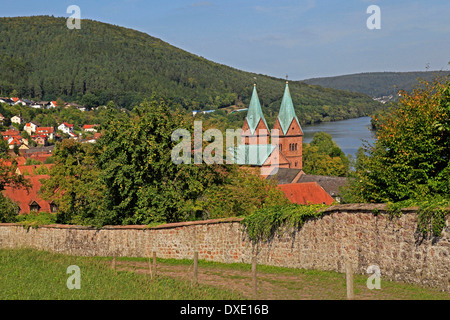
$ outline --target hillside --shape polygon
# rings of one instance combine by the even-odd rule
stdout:
[[[54,100],[58,98],[68,101],[81,103],[89,107],[105,104],[112,100],[122,107],[131,108],[154,93],[169,100],[174,105],[180,105],[188,110],[213,109],[249,102],[255,76],[258,86],[258,92],[265,113],[270,117],[277,113],[284,90],[285,80],[242,71],[210,61],[177,48],[159,39],[138,31],[90,20],[82,20],[80,30],[69,30],[66,26],[66,19],[43,16],[0,18],[0,96],[6,96],[14,92],[19,96],[40,100]],[[364,94],[319,87],[292,81],[289,86],[299,116],[304,123],[338,120],[367,115],[383,106]]]
[[[450,71],[427,71],[425,72],[374,72],[345,75],[333,77],[315,78],[303,80],[308,84],[317,85],[324,87],[363,93],[373,97],[381,97],[391,95],[395,97],[400,89],[410,92],[417,83],[419,78],[427,81],[431,81],[437,76],[441,76],[450,75]]]

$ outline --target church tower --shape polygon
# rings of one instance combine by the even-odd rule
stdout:
[[[279,113],[273,129],[278,131],[279,135],[275,135],[272,131],[272,136],[278,139],[279,150],[286,158],[289,162],[289,168],[302,169],[302,152],[303,132],[299,121],[295,113],[295,112],[287,81]]]
[[[246,118],[242,129],[243,131],[241,136],[242,144],[247,145],[265,145],[269,144],[269,136],[270,134],[269,129],[263,114],[258,95],[256,89],[256,83],[254,86],[252,95]]]

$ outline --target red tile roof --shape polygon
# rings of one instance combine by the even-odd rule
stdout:
[[[13,160],[15,160],[19,166],[21,166],[25,165],[26,161],[26,159],[24,157],[20,156],[17,157]]]
[[[30,181],[31,186],[28,190],[23,187],[17,188],[13,188],[9,186],[6,186],[3,192],[5,196],[14,201],[18,203],[20,207],[20,213],[30,213],[30,208],[29,204],[35,201],[40,207],[40,211],[47,212],[51,212],[50,203],[47,201],[42,199],[38,193],[41,186],[40,179],[47,179],[50,177],[47,175],[37,175],[26,178]]]
[[[49,134],[54,132],[54,128],[52,127],[39,127],[37,128],[36,129],[36,134]]]
[[[2,132],[1,133],[2,136],[4,137],[19,136],[20,134],[20,132],[16,130],[9,129],[9,130]]]
[[[333,203],[334,199],[318,184],[315,182],[310,182],[306,183],[299,183],[279,185],[278,186],[284,193],[289,200],[293,203],[300,204],[325,204],[329,205]]]
[[[10,141],[9,145],[19,145],[19,146],[23,143],[20,140],[23,138],[20,136],[13,136],[11,142]]]

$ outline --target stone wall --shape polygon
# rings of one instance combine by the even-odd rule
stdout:
[[[51,225],[33,229],[14,224],[0,224],[0,248],[11,248],[26,247],[74,255],[89,256],[125,256],[140,257],[151,256],[152,251],[156,251],[160,258],[192,259],[195,250],[199,252],[199,259],[228,263],[239,262],[250,263],[253,255],[257,254],[259,264],[310,269],[329,270],[345,273],[345,261],[350,260],[356,273],[365,274],[369,265],[378,265],[383,279],[413,283],[450,292],[450,215],[447,215],[446,226],[440,238],[424,239],[417,230],[417,212],[413,209],[405,210],[400,218],[390,219],[383,205],[339,205],[327,209],[324,217],[307,221],[300,230],[288,230],[267,243],[253,243],[248,239],[239,219],[229,219],[169,224],[151,228],[140,226],[126,226],[106,227],[99,229],[77,226]]]

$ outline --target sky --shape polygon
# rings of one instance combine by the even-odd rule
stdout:
[[[158,38],[172,45],[212,61],[246,71],[282,78],[288,76],[290,80],[295,80],[366,72],[450,70],[450,0],[411,1],[401,0],[258,0],[124,0],[120,1],[44,0],[0,0],[0,17],[51,15],[58,17],[70,17],[72,13],[66,13],[69,5],[76,5],[81,9],[81,19],[90,19],[138,30]],[[373,11],[366,12],[371,5],[376,5],[381,11],[376,18]],[[368,29],[367,20],[372,23],[379,21],[380,29]]]

